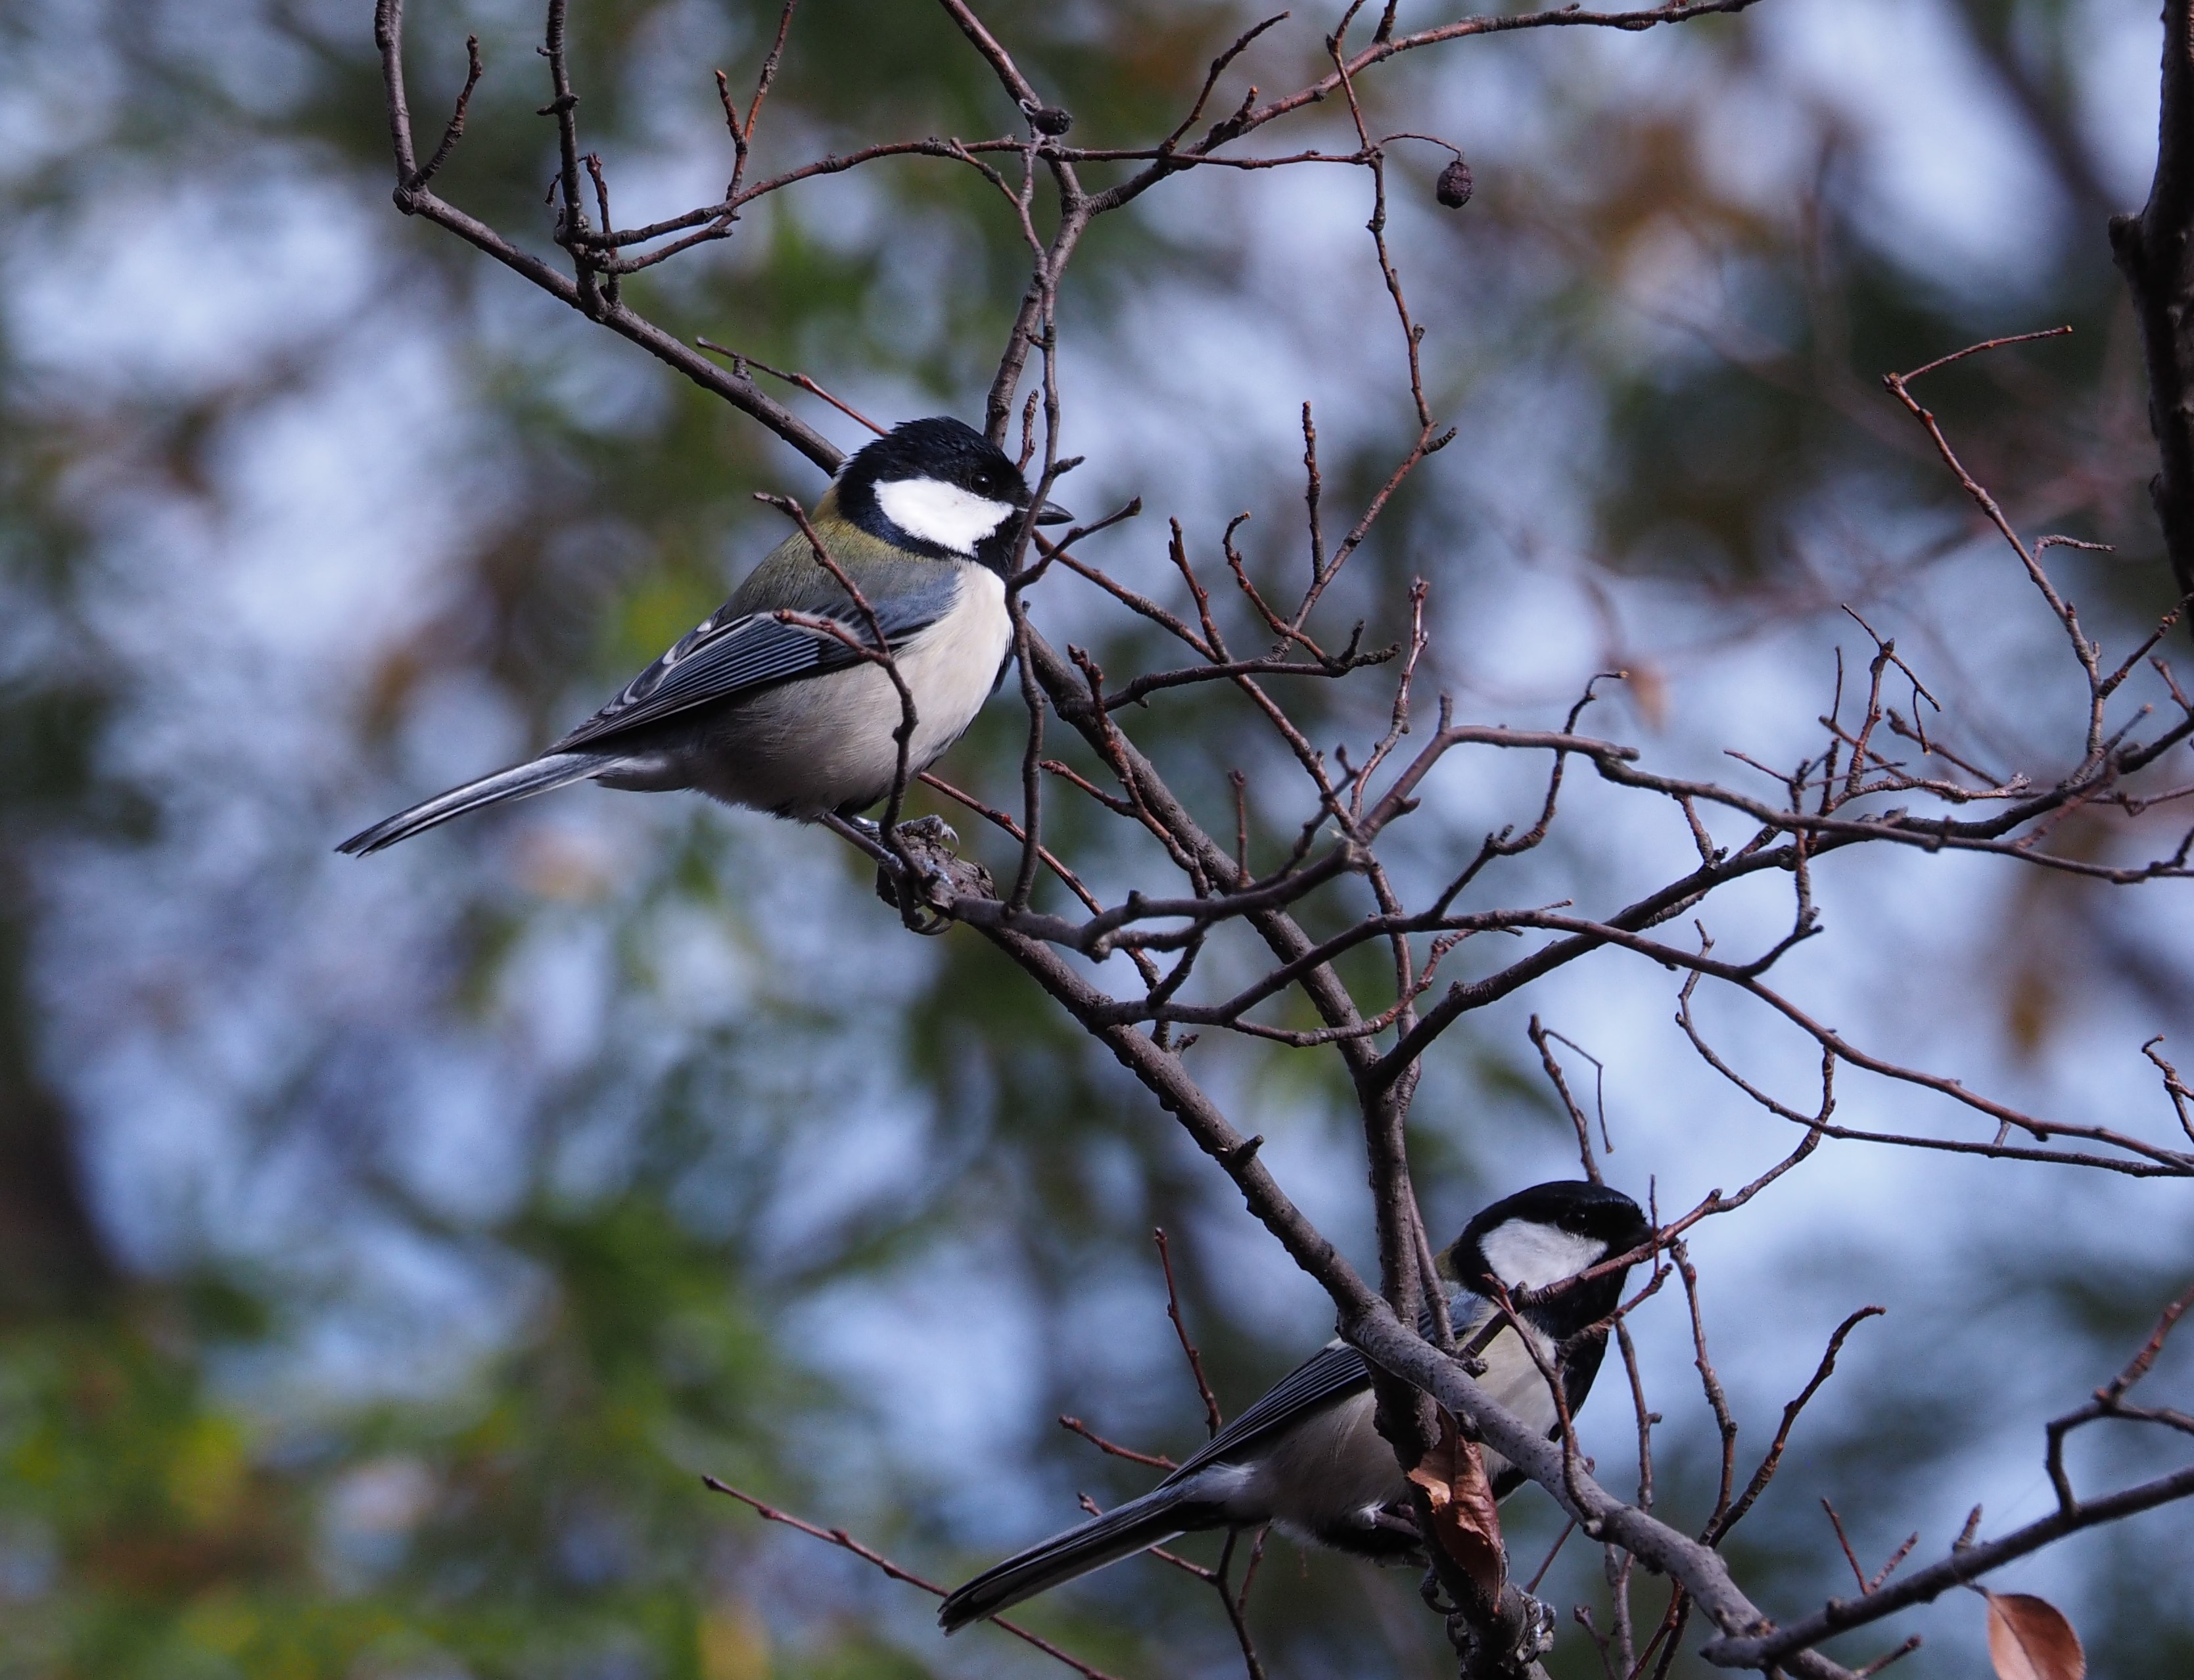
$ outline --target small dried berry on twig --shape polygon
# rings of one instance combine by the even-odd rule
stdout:
[[[1436,181],[1435,196],[1439,205],[1452,209],[1460,209],[1470,201],[1475,187],[1472,172],[1466,161],[1459,155],[1442,170]]]

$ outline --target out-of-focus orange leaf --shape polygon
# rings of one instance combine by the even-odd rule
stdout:
[[[1646,727],[1657,734],[1667,726],[1669,709],[1669,688],[1666,673],[1659,664],[1632,654],[1623,661],[1628,684],[1628,693]]]
[[[1497,1601],[1504,1584],[1506,1560],[1497,1508],[1479,1443],[1461,1437],[1452,1417],[1441,1412],[1439,1441],[1409,1475],[1409,1481],[1425,1490],[1432,1513],[1435,1540],[1490,1601]]]
[[[1988,1643],[1997,1680],[2084,1680],[2087,1666],[2081,1643],[2068,1620],[2049,1602],[2031,1595],[1985,1593],[1988,1604]]]

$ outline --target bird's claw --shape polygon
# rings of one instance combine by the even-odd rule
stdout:
[[[959,835],[941,817],[933,814],[900,823],[897,831],[900,835],[951,848],[956,848],[959,844]]]
[[[1526,1608],[1525,1625],[1517,1644],[1515,1667],[1525,1668],[1552,1650],[1555,1641],[1556,1614],[1553,1605],[1528,1594],[1523,1594]]]
[[[1517,1675],[1525,1675],[1554,1645],[1556,1615],[1552,1605],[1511,1585],[1503,1594],[1495,1620],[1485,1626],[1471,1620],[1466,1637],[1475,1646],[1490,1637],[1499,1639],[1505,1627],[1514,1633],[1508,1650],[1490,1671]],[[1437,1569],[1428,1567],[1419,1585],[1420,1597],[1434,1614],[1452,1625],[1462,1614],[1444,1594]]]
[[[893,832],[900,838],[956,849],[960,836],[942,817],[933,814],[899,823]],[[885,832],[878,820],[859,815],[844,817],[843,821],[870,840],[882,846],[886,840]]]
[[[1457,1614],[1456,1608],[1447,1601],[1443,1594],[1437,1568],[1427,1566],[1418,1587],[1421,1598],[1433,1613],[1444,1620]]]
[[[887,837],[872,823],[864,824],[881,853],[876,887],[880,897],[900,911],[903,923],[911,932],[927,934],[942,933],[953,923],[952,906],[961,897],[992,898],[996,894],[991,878],[979,864],[956,855],[958,836],[948,824],[933,816],[897,824]]]

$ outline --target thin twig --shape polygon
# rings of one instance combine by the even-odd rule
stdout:
[[[1152,1231],[1166,1283],[1168,1299],[1167,1310],[1204,1407],[1209,1435],[1216,1436],[1223,1425],[1223,1414],[1204,1372],[1200,1354],[1186,1327],[1170,1259],[1168,1236],[1162,1227]]]
[[[908,1584],[940,1598],[949,1596],[949,1590],[908,1570],[852,1537],[845,1529],[826,1529],[772,1505],[709,1474],[701,1478],[707,1488],[744,1504],[767,1522],[790,1527],[864,1559],[891,1579]],[[1113,1680],[1103,1671],[1077,1658],[1050,1642],[1001,1615],[984,1619],[1090,1680]]]

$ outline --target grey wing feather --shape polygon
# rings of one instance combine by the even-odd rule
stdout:
[[[861,657],[833,635],[761,612],[725,618],[721,611],[688,634],[588,720],[548,749],[561,752],[719,700],[795,677],[814,675],[853,666]],[[933,623],[949,611],[956,596],[956,581],[946,571],[939,580],[945,586],[877,604],[875,613],[887,641],[895,645]],[[843,602],[835,611],[807,615],[836,620],[863,645],[870,640],[866,617]]]
[[[1237,1417],[1169,1476],[1163,1487],[1180,1481],[1211,1463],[1231,1456],[1237,1448],[1324,1405],[1369,1386],[1370,1371],[1361,1355],[1344,1343],[1327,1347],[1295,1368]]]
[[[1171,1485],[1212,1462],[1231,1456],[1237,1448],[1324,1405],[1358,1392],[1370,1385],[1370,1369],[1360,1354],[1346,1344],[1335,1341],[1295,1368],[1181,1465],[1160,1486]],[[1463,1326],[1481,1322],[1488,1305],[1465,1291],[1452,1303],[1453,1323],[1459,1338],[1467,1336]],[[1430,1337],[1434,1323],[1428,1312],[1420,1317],[1419,1333]]]
[[[1163,1483],[1158,1489],[1006,1559],[948,1595],[939,1610],[939,1625],[949,1633],[974,1621],[992,1616],[1049,1588],[1170,1540],[1188,1528],[1203,1526],[1201,1512]]]

